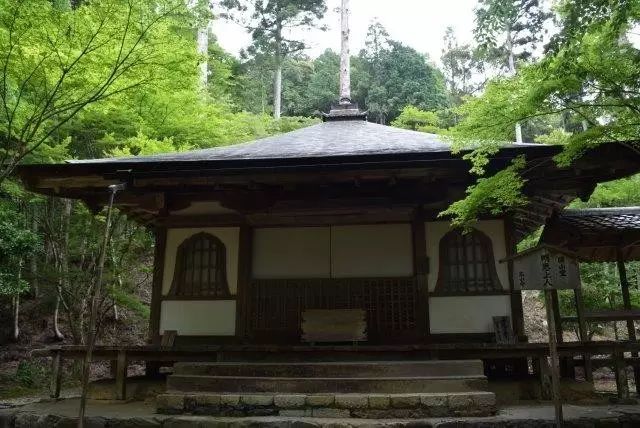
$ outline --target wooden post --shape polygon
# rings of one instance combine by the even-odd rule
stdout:
[[[620,248],[617,248],[617,262],[622,292],[623,302],[625,310],[632,310],[629,290],[629,286],[624,257]],[[626,324],[627,322],[628,338],[632,343],[637,341],[635,326],[635,323],[633,319],[627,319]],[[636,390],[640,395],[640,369],[634,361],[633,367],[634,373],[634,379],[636,386]],[[638,357],[638,352],[631,352],[632,357]]]
[[[589,341],[588,333],[584,311],[584,305],[581,288],[576,288],[574,291],[574,297],[579,328],[580,342],[583,344]],[[588,382],[593,382],[593,373],[591,355],[586,352],[583,356],[585,380]]]
[[[413,244],[414,271],[417,287],[417,296],[419,300],[417,303],[418,327],[421,338],[428,340],[430,333],[428,283],[427,284],[428,266],[428,260],[426,250],[426,236],[424,214],[420,206],[415,212],[412,226]]]
[[[62,370],[62,354],[60,350],[55,351],[52,357],[51,378],[50,393],[50,397],[56,399],[60,397],[61,388]]]
[[[546,355],[545,355],[537,359],[537,366],[538,372],[541,388],[541,394],[543,399],[548,400],[553,400],[553,388],[551,370],[548,359]]]
[[[253,229],[247,225],[241,225],[239,233],[238,272],[238,282],[236,296],[236,337],[241,342],[245,341],[249,334],[249,312],[250,308],[249,303],[249,291],[251,285],[252,269],[252,261]]]
[[[617,351],[613,353],[613,357],[616,383],[618,398],[623,402],[629,399],[629,392],[627,370],[623,352]]]
[[[547,319],[549,338],[549,346],[551,361],[552,392],[555,411],[556,427],[561,428],[563,425],[563,412],[560,394],[560,365],[557,347],[557,335],[555,314],[553,308],[553,296],[551,290],[546,289],[544,290],[545,298],[545,303],[547,314]]]
[[[126,383],[128,364],[126,352],[125,350],[119,350],[117,355],[116,366],[116,376],[115,380],[116,394],[116,400],[126,400]]]
[[[148,342],[154,345],[159,345],[161,340],[160,333],[160,326],[163,282],[167,235],[167,229],[163,227],[158,227],[154,229],[155,240],[153,273],[148,336]],[[145,361],[145,376],[154,377],[159,375],[161,363],[155,361]]]

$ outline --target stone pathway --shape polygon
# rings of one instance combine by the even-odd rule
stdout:
[[[413,420],[326,419],[291,417],[260,417],[230,418],[203,416],[175,416],[154,414],[154,402],[132,402],[128,403],[91,401],[88,407],[88,426],[95,428],[109,427],[128,428],[169,428],[196,427],[200,428],[235,427],[319,428],[362,427],[418,427],[451,428],[495,427],[514,428],[553,427],[553,408],[548,405],[525,405],[506,407],[500,410],[496,416],[480,418],[436,418]],[[78,405],[78,399],[63,400],[35,403],[16,408],[0,410],[0,428],[51,428],[74,427]],[[640,427],[640,405],[565,405],[566,427],[594,428]]]

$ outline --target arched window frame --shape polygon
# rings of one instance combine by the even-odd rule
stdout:
[[[505,292],[499,279],[496,269],[492,240],[485,234],[477,229],[473,229],[464,234],[459,228],[450,231],[441,238],[439,245],[439,262],[438,277],[435,289],[435,294],[446,295],[468,295],[501,294]],[[451,252],[456,252],[458,263],[454,265],[463,267],[458,273],[462,273],[463,279],[453,283],[451,277]],[[482,266],[483,273],[479,278],[483,279],[484,284],[478,284],[478,265]],[[468,245],[473,246],[473,251],[469,251]],[[476,250],[480,250],[480,254],[476,254]],[[474,258],[469,260],[470,255]]]
[[[226,247],[222,241],[214,235],[204,232],[200,232],[184,240],[176,250],[176,263],[171,287],[168,296],[169,298],[203,300],[216,300],[232,298],[227,280]],[[192,280],[195,280],[195,257],[199,253],[201,265],[206,259],[209,266],[214,262],[214,279],[209,272],[205,283],[201,272],[207,269],[201,269],[199,287],[193,281],[190,285],[186,280],[191,264]],[[206,242],[209,252],[205,254],[204,242]]]

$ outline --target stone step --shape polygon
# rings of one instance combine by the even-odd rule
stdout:
[[[165,414],[188,414],[222,416],[276,416],[330,418],[367,418],[374,419],[444,417],[449,416],[490,416],[496,413],[496,401],[493,392],[474,392],[442,393],[402,394],[221,394],[216,394],[196,392],[182,393],[171,392],[157,396],[157,412]]]
[[[428,377],[435,376],[439,377],[454,376],[484,376],[484,370],[482,362],[478,360],[459,361],[453,360],[439,361],[434,360],[430,361],[407,361],[331,362],[301,363],[177,363],[174,367],[174,374],[180,375],[263,377],[345,378],[398,377],[410,377],[417,376]]]
[[[433,376],[348,378],[329,377],[325,378],[321,377],[306,378],[302,377],[256,377],[180,375],[173,374],[167,378],[167,389],[173,391],[239,392],[248,393],[379,393],[411,393],[444,392],[459,392],[485,390],[488,386],[486,376],[449,376],[443,377]]]

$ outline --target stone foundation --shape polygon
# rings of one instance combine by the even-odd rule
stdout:
[[[329,418],[356,418],[365,419],[420,418],[454,416],[489,416],[495,414],[496,410],[495,394],[488,392],[463,392],[457,393],[405,394],[334,394],[311,395],[299,394],[254,394],[168,393],[157,396],[157,413],[175,415],[183,414],[242,417],[251,416],[275,416]]]

